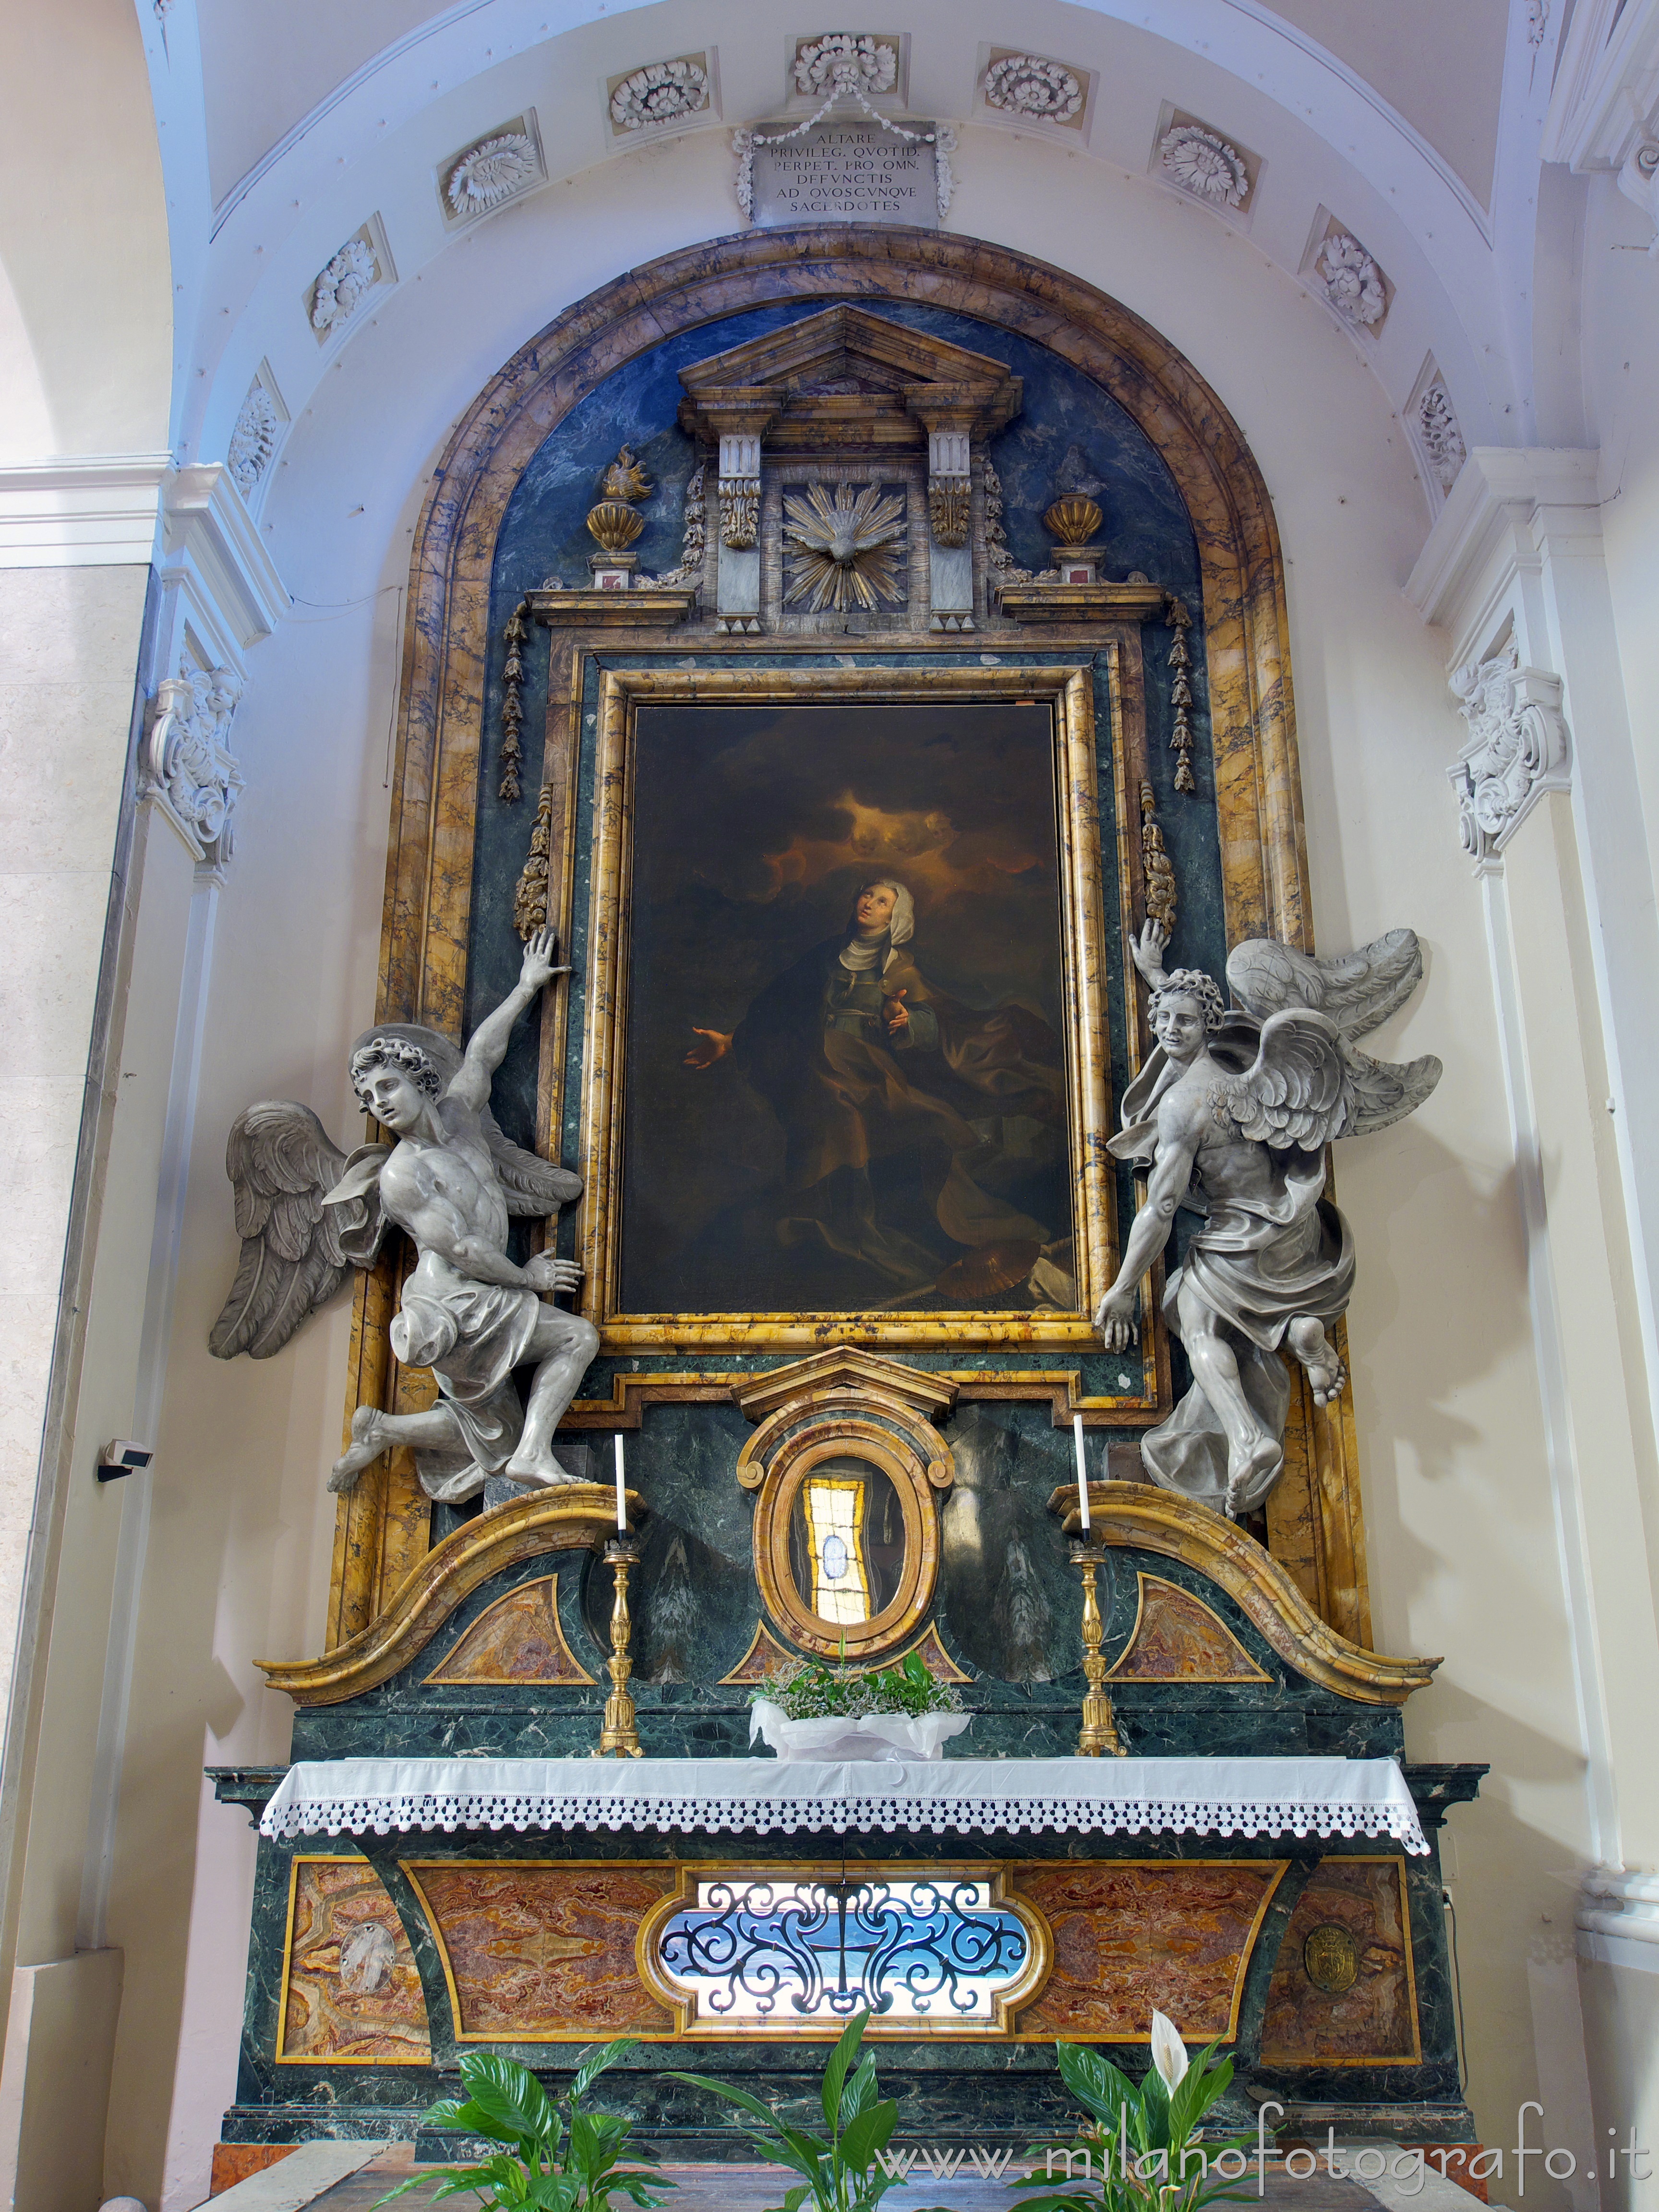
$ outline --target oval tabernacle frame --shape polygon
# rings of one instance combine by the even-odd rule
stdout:
[[[774,1626],[795,1646],[817,1656],[861,1662],[884,1656],[913,1636],[933,1605],[940,1556],[938,1497],[955,1481],[951,1453],[928,1418],[954,1402],[955,1387],[867,1355],[830,1353],[773,1373],[738,1399],[743,1410],[760,1425],[738,1458],[738,1480],[757,1493],[753,1534],[754,1571],[763,1606]],[[890,1486],[900,1521],[896,1562],[866,1522],[870,1498],[882,1482]]]

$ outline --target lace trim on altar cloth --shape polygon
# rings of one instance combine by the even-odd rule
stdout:
[[[690,1788],[612,1787],[493,1787],[455,1760],[440,1788],[398,1788],[404,1762],[386,1761],[387,1788],[374,1789],[362,1761],[339,1762],[352,1773],[331,1773],[331,1763],[308,1762],[290,1770],[264,1811],[260,1832],[281,1841],[318,1833],[330,1835],[468,1830],[805,1832],[938,1832],[1150,1833],[1389,1837],[1411,1853],[1427,1851],[1413,1801],[1393,1761],[1321,1762],[1340,1771],[1330,1788],[1260,1796],[1136,1791],[1046,1794],[1013,1788],[934,1791],[914,1786],[837,1788],[848,1768],[824,1768],[818,1785],[787,1792],[755,1787],[699,1793]],[[1386,1768],[1386,1778],[1353,1771]]]

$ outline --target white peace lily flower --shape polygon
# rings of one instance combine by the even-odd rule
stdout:
[[[1188,2069],[1188,2057],[1181,2036],[1171,2021],[1160,2011],[1154,2009],[1152,2021],[1151,2045],[1152,2062],[1169,2091],[1173,2094]]]

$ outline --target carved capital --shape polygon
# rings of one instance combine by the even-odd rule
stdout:
[[[930,479],[928,488],[930,523],[934,541],[943,547],[957,548],[967,544],[969,526],[970,479],[964,475],[958,477],[935,476]]]
[[[721,477],[719,487],[721,541],[729,550],[740,550],[754,547],[757,544],[760,483],[758,477]]]
[[[1520,666],[1513,641],[1495,655],[1457,672],[1452,684],[1470,735],[1448,773],[1457,792],[1462,846],[1481,870],[1493,864],[1537,800],[1546,792],[1569,788],[1571,735],[1561,710],[1561,678],[1548,672]]]
[[[204,860],[222,865],[230,858],[234,840],[234,812],[245,781],[229,744],[230,726],[242,689],[241,678],[223,668],[187,668],[178,676],[164,679],[157,687],[143,755],[145,785],[165,806]]]

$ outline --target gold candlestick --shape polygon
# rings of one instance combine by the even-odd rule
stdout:
[[[1101,1649],[1103,1639],[1103,1625],[1097,1595],[1097,1572],[1107,1557],[1103,1548],[1085,1542],[1073,1542],[1069,1556],[1081,1572],[1084,1595],[1082,1625],[1085,1674],[1088,1686],[1083,1702],[1078,1753],[1082,1756],[1124,1755],[1123,1747],[1115,1729],[1112,1704],[1103,1687],[1107,1667]]]
[[[607,1542],[604,1557],[613,1568],[615,1589],[611,1624],[611,1656],[606,1665],[613,1686],[606,1701],[600,1745],[592,1756],[639,1757],[642,1756],[634,1702],[627,1686],[633,1668],[629,1650],[631,1624],[627,1595],[629,1574],[640,1558],[636,1543],[629,1538],[617,1537]]]

